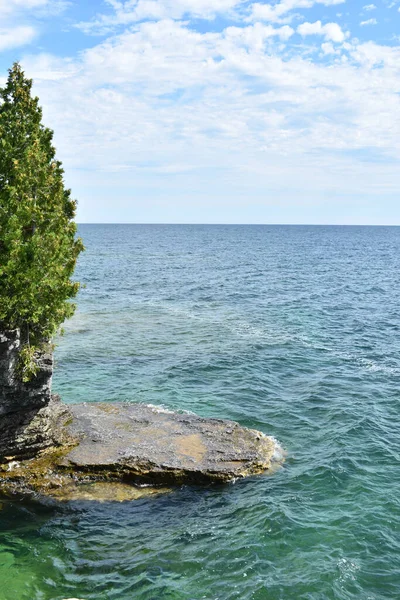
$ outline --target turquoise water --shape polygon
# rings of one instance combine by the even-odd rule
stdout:
[[[79,309],[59,341],[54,389],[68,402],[122,400],[160,404],[209,416],[227,417],[275,436],[288,452],[286,464],[277,474],[248,479],[228,486],[199,489],[184,487],[171,494],[125,503],[92,504],[85,501],[50,507],[25,500],[3,500],[0,516],[0,600],[58,600],[74,597],[89,600],[379,600],[400,598],[400,444],[399,421],[400,377],[400,228],[358,227],[88,225],[79,227],[87,248],[76,275],[86,286],[78,298]]]

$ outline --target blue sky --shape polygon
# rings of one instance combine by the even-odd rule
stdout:
[[[54,129],[58,155],[66,170],[66,181],[79,201],[78,220],[82,222],[272,223],[400,224],[400,0],[277,0],[273,1],[221,0],[0,0],[0,79],[4,82],[8,67],[17,59],[31,78],[43,107],[45,123]]]

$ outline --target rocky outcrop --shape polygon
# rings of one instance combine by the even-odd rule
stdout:
[[[51,386],[53,370],[53,358],[51,350],[43,352],[37,356],[38,371],[35,377],[29,383],[23,383],[18,376],[17,369],[19,351],[21,346],[20,333],[18,329],[14,330],[0,332],[0,417],[9,414],[28,410],[39,409],[45,406],[50,402],[51,396]]]
[[[71,442],[64,424],[70,421],[71,415],[68,406],[62,403],[57,396],[52,396],[48,404],[42,408],[27,409],[21,412],[9,413],[0,418],[0,463],[4,461],[29,459],[36,456],[41,452],[49,448],[54,448]]]
[[[29,383],[24,383],[18,375],[18,356],[21,343],[19,330],[0,332],[0,461],[10,457],[20,459],[33,457],[40,451],[52,446],[56,443],[56,438],[64,435],[59,428],[59,423],[67,419],[68,408],[57,399],[52,397],[51,390],[51,385],[53,370],[53,358],[51,350],[43,351],[37,355],[38,373]]]
[[[148,485],[168,487],[185,483],[197,484],[222,483],[268,471],[272,472],[283,457],[275,440],[258,431],[243,427],[232,421],[203,418],[195,415],[178,413],[147,405],[122,403],[70,405],[70,420],[64,424],[63,429],[67,445],[57,450],[44,452],[35,460],[4,464],[0,477],[0,488],[19,491],[32,491],[62,499],[93,498],[101,500],[102,496],[110,498],[110,490],[105,484],[112,482],[129,488],[115,488],[123,499],[138,497],[132,486]]]
[[[134,486],[143,485],[168,486],[186,483],[222,483],[273,469],[282,458],[275,440],[258,431],[243,427],[232,421],[204,418],[191,414],[173,412],[149,405],[125,403],[64,405],[59,398],[50,394],[53,365],[52,353],[43,351],[37,358],[39,369],[37,375],[28,383],[22,383],[17,374],[18,354],[21,342],[18,330],[0,333],[0,491],[46,494],[60,499],[89,498],[98,499],[112,497],[130,499],[143,495]]]
[[[190,482],[198,483],[223,482],[262,472],[270,468],[276,448],[275,440],[257,431],[243,427],[232,421],[204,418],[191,414],[183,414],[148,405],[121,403],[104,404],[100,403],[88,403],[70,406],[73,419],[68,428],[70,436],[78,439],[78,444],[64,456],[59,465],[78,472],[103,473],[143,483],[165,483],[172,484]]]

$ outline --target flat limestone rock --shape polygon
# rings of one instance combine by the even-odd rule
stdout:
[[[55,406],[60,417],[52,421],[51,437],[53,445],[38,453],[36,457],[26,460],[10,457],[0,465],[0,492],[7,494],[30,494],[41,497],[46,496],[58,501],[85,500],[108,501],[125,501],[171,491],[171,487],[187,483],[196,484],[223,483],[268,471],[272,473],[283,461],[282,450],[274,439],[258,431],[246,428],[233,421],[203,418],[192,414],[173,412],[150,405],[122,403],[87,403],[68,406],[54,399]]]
[[[262,472],[271,468],[277,449],[275,440],[258,431],[242,427],[238,423],[225,420],[203,418],[195,415],[172,412],[148,405],[121,403],[87,403],[69,406],[73,420],[68,426],[68,434],[79,443],[59,461],[59,466],[81,472],[113,474],[139,482],[164,484],[190,482],[198,483],[211,482],[224,482]]]

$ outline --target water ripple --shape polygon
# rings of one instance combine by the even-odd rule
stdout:
[[[4,498],[0,512],[0,600],[61,600],[74,597],[90,600],[392,600],[399,596],[400,514],[399,436],[400,316],[400,229],[394,228],[183,226],[81,226],[87,250],[79,265],[78,276],[86,285],[78,299],[79,311],[66,326],[65,336],[58,341],[55,389],[68,401],[138,401],[206,415],[231,418],[275,436],[288,452],[285,466],[272,476],[255,477],[221,488],[196,489],[184,487],[169,495],[142,499],[132,503],[95,505],[82,501],[58,508]]]

